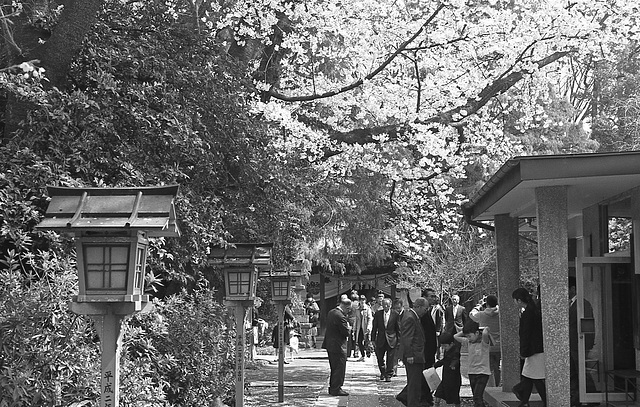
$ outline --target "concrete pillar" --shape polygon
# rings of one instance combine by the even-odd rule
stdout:
[[[497,282],[500,313],[501,350],[502,358],[502,390],[509,393],[512,387],[520,381],[520,365],[518,328],[519,324],[519,312],[511,296],[512,292],[519,286],[520,275],[519,270],[519,252],[518,219],[510,217],[507,213],[495,216],[495,224],[497,255]]]
[[[633,193],[631,199],[631,205],[633,244],[633,251],[634,255],[633,259],[634,263],[633,265],[636,281],[638,280],[638,275],[640,275],[640,189],[636,189]],[[634,327],[634,343],[636,359],[636,369],[640,369],[640,323],[636,319]],[[640,300],[639,298],[634,298],[636,305]],[[636,289],[635,295],[640,295],[640,291]],[[640,384],[640,380],[638,380],[636,385]],[[638,287],[637,282],[635,287]]]
[[[568,236],[567,187],[563,186],[537,187],[535,193],[537,208],[538,234],[539,274],[541,290],[542,318],[543,322],[544,346],[546,358],[546,383],[549,407],[567,407],[570,403],[569,334],[569,325],[567,308],[568,304]]]

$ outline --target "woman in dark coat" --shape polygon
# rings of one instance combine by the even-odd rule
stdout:
[[[525,309],[521,314],[519,328],[520,350],[520,357],[525,360],[521,375],[521,382],[517,384],[513,387],[513,391],[516,396],[521,402],[518,406],[528,406],[529,398],[534,384],[545,406],[547,405],[545,379],[545,358],[543,346],[542,318],[540,309],[527,290],[523,288],[518,288],[512,293],[512,297],[518,306]]]
[[[460,397],[461,380],[460,357],[461,343],[454,340],[453,335],[448,332],[443,332],[440,336],[440,342],[444,350],[444,357],[433,365],[435,368],[442,367],[442,380],[435,393],[435,398],[444,400],[448,404],[453,404],[459,407],[461,402]]]

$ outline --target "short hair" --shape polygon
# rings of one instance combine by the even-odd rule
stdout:
[[[568,286],[569,288],[573,287],[577,287],[577,284],[576,277],[572,276],[569,276],[568,279]]]
[[[398,298],[397,298],[393,300],[393,304],[391,305],[401,305],[399,306],[404,307],[404,303],[402,299]]]
[[[340,305],[347,307],[351,306],[352,302],[349,298],[342,298],[340,302]]]
[[[516,300],[519,300],[525,303],[528,303],[532,301],[532,298],[530,294],[525,288],[521,287],[519,288],[518,288],[512,292],[512,298]]]
[[[413,308],[420,307],[425,307],[425,308],[429,306],[429,303],[427,299],[423,297],[420,297],[414,301],[413,302]]]
[[[306,298],[313,298],[313,294],[311,293],[307,293],[306,296]]]
[[[490,307],[494,307],[498,305],[498,298],[494,295],[490,295],[486,297],[486,304]]]
[[[454,342],[454,338],[452,334],[449,332],[444,331],[444,332],[441,333],[438,338],[440,344],[450,344]]]
[[[384,298],[385,295],[383,291],[378,291],[377,294],[377,296],[381,296],[381,294]]]
[[[463,327],[463,334],[466,334],[475,333],[480,330],[480,327],[478,323],[470,319],[468,319],[465,323]]]
[[[451,298],[452,300],[455,299],[459,302],[460,301],[460,297],[457,295],[452,295]]]

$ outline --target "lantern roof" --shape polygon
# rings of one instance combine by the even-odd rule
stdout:
[[[60,232],[70,232],[78,234],[87,231],[100,231],[137,230],[146,232],[148,237],[176,237],[180,235],[176,220],[174,201],[178,191],[178,184],[169,186],[105,188],[85,187],[80,188],[48,186],[47,190],[51,199],[44,218],[36,227],[37,229],[54,230]]]
[[[231,243],[223,247],[218,246],[210,248],[210,253],[208,257],[208,263],[216,265],[221,265],[227,267],[233,267],[254,266],[261,270],[270,270],[272,266],[271,258],[272,254],[273,243]]]

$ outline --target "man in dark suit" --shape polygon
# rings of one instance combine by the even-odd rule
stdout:
[[[431,367],[435,364],[435,356],[438,348],[437,333],[437,329],[432,316],[432,310],[435,305],[437,305],[438,299],[433,289],[428,288],[423,291],[423,297],[428,301],[428,308],[426,313],[420,317],[420,322],[423,329],[425,340],[424,353],[425,351],[425,362],[424,367],[425,369]],[[433,405],[433,401],[432,390],[423,378],[422,383],[422,398],[424,403],[428,405]]]
[[[380,379],[390,383],[393,374],[393,370],[395,363],[395,349],[397,345],[398,332],[399,328],[398,323],[398,313],[391,309],[391,299],[385,298],[382,303],[383,308],[375,313],[373,320],[372,334],[371,338],[374,344],[380,373]],[[385,355],[386,357],[386,365],[385,362]]]
[[[327,350],[330,367],[329,395],[344,396],[349,394],[342,389],[346,372],[347,352],[347,339],[351,332],[352,327],[349,324],[346,316],[351,308],[351,300],[345,297],[343,297],[337,307],[328,312],[326,320],[326,330],[322,348]]]
[[[446,308],[445,313],[445,330],[453,335],[459,332],[461,332],[466,321],[467,317],[466,310],[463,306],[459,305],[459,301],[460,299],[458,295],[453,295],[451,298],[452,304]]]
[[[411,407],[423,406],[422,385],[425,381],[422,373],[425,368],[425,335],[420,321],[423,316],[428,314],[429,301],[422,297],[415,300],[412,308],[404,312],[400,325],[401,356],[405,366],[407,379],[407,384],[395,398],[406,406]]]

